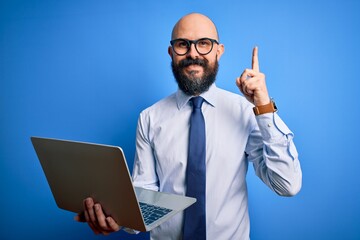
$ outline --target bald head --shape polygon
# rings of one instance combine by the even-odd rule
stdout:
[[[207,16],[197,13],[192,13],[187,15],[186,15],[179,20],[175,25],[172,32],[172,39],[183,38],[192,40],[206,37],[214,39],[219,40],[218,33],[215,24]]]

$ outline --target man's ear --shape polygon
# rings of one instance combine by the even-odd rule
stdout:
[[[217,60],[219,61],[222,55],[225,51],[225,48],[223,44],[219,44],[218,46],[217,53]]]
[[[171,58],[173,57],[173,53],[172,48],[170,45],[168,48],[168,53]]]

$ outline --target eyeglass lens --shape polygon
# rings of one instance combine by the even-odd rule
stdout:
[[[174,40],[173,47],[174,51],[179,55],[185,55],[189,51],[191,47],[191,43],[194,43],[196,49],[199,54],[204,55],[208,54],[212,50],[213,46],[213,42],[209,39],[199,39],[195,41],[192,41],[183,39],[179,39],[175,41]]]

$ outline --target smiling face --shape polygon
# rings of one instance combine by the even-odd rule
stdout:
[[[197,52],[194,44],[191,44],[188,52],[182,56],[176,54],[171,46],[169,47],[168,52],[172,59],[172,69],[179,86],[179,88],[189,95],[198,95],[207,90],[215,80],[218,67],[218,61],[224,51],[224,46],[221,44],[214,43],[212,51],[206,55],[202,55]],[[216,28],[212,21],[204,15],[194,13],[187,15],[178,21],[173,30],[172,35],[172,40],[180,38],[190,40],[197,40],[203,38],[208,38],[218,40],[218,36]]]

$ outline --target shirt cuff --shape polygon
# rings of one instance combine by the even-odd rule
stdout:
[[[293,135],[293,134],[283,121],[281,119],[278,115],[277,113],[265,113],[267,114],[263,114],[256,116],[256,119],[261,133],[264,141],[275,141],[285,135]]]
[[[140,233],[140,231],[128,228],[124,227],[122,230],[130,234],[136,234]]]

